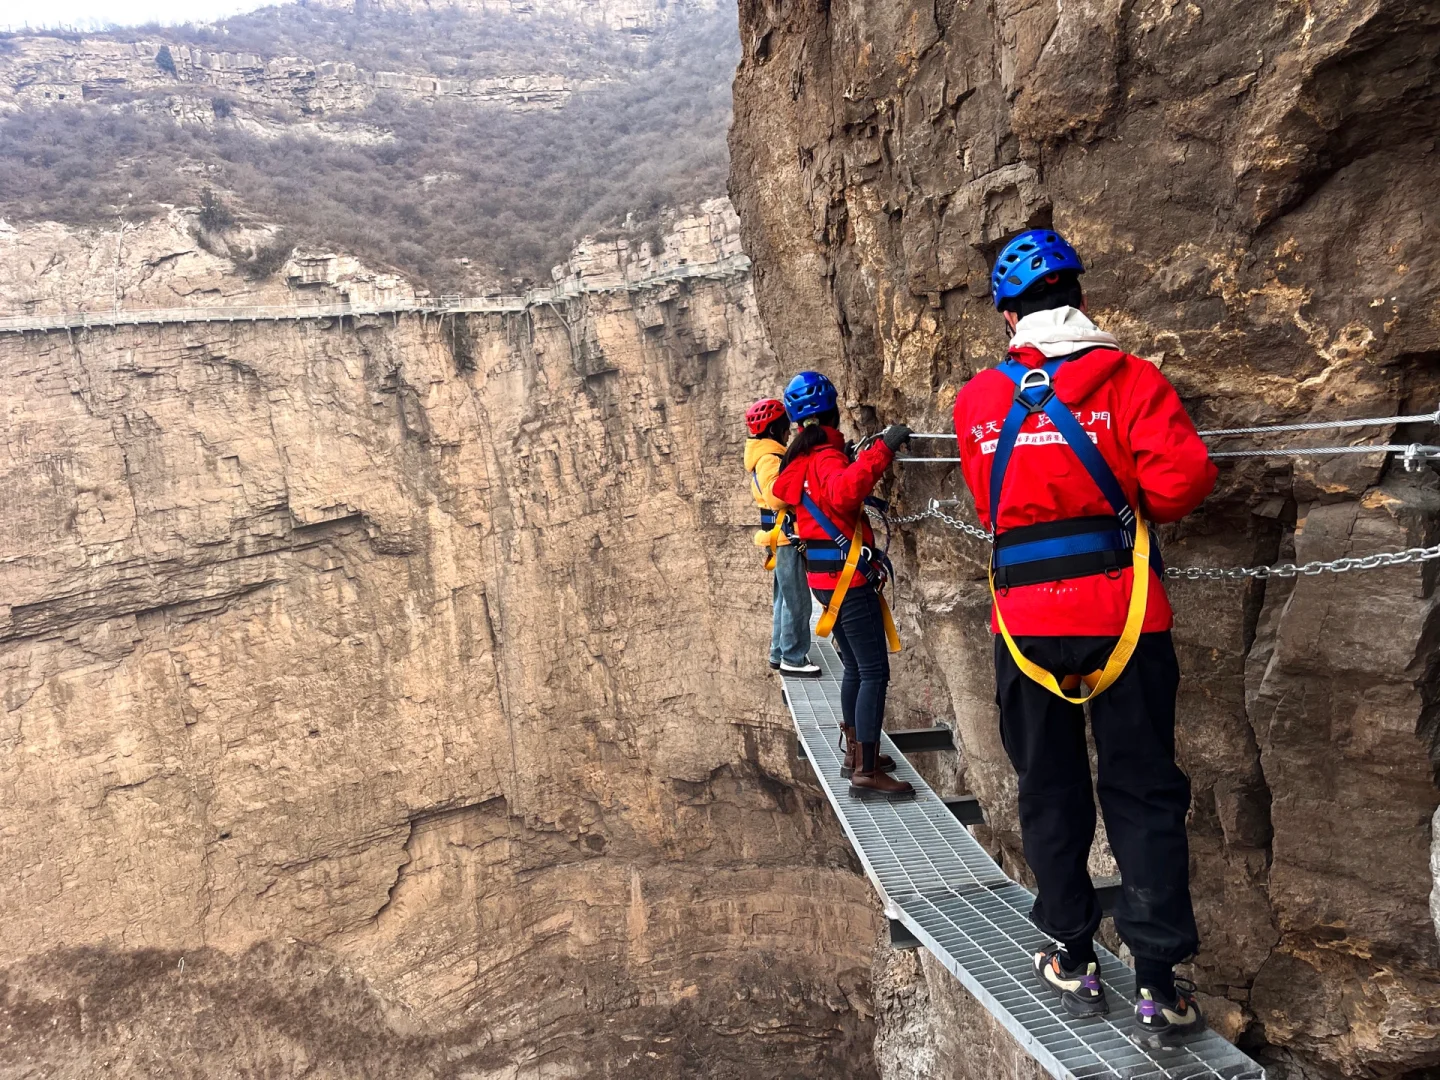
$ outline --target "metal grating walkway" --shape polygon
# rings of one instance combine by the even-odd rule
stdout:
[[[900,921],[980,1001],[1051,1075],[1061,1080],[1264,1080],[1264,1069],[1212,1031],[1179,1049],[1145,1050],[1130,1040],[1133,972],[1107,950],[1097,947],[1102,977],[1112,1008],[1110,1017],[1075,1021],[1061,1010],[1058,999],[1036,985],[1029,957],[1050,941],[1028,920],[1032,894],[1008,878],[886,737],[883,748],[897,759],[896,776],[915,785],[916,798],[899,801],[864,800],[848,795],[848,782],[839,777],[840,661],[831,642],[817,639],[811,653],[825,671],[822,679],[784,679],[786,696],[803,747],[889,917]]]

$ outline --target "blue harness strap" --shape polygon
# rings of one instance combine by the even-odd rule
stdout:
[[[993,567],[1002,569],[1040,561],[1107,552],[1127,552],[1134,547],[1135,514],[1111,468],[1080,422],[1055,393],[1051,381],[1068,356],[1048,360],[1039,368],[1029,368],[1008,357],[996,368],[1018,386],[1013,401],[999,432],[990,478],[990,512],[992,527],[997,529],[1004,479],[1024,422],[1031,414],[1043,413],[1082,464],[1110,506],[1121,528],[1098,529],[995,547]]]
[[[839,530],[811,496],[807,488],[802,496],[802,506],[827,535],[829,542],[805,541],[805,557],[810,568],[816,572],[840,572],[848,556],[851,539]],[[856,569],[868,581],[873,581],[880,573],[887,578],[893,577],[893,569],[887,554],[865,547],[861,552]]]
[[[1019,543],[996,549],[994,553],[994,566],[998,569],[1057,557],[1113,551],[1127,551],[1133,544],[1133,538],[1118,528],[1100,531],[1085,532],[1074,535]]]

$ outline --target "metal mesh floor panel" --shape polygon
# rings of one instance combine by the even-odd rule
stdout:
[[[1110,1017],[1075,1020],[1061,1009],[1058,998],[1037,984],[1029,957],[1050,940],[1027,918],[1033,896],[1007,876],[885,737],[884,749],[897,759],[896,775],[916,788],[915,798],[893,801],[855,798],[840,775],[840,660],[831,642],[817,639],[811,655],[824,670],[821,679],[784,679],[786,698],[807,757],[890,918],[899,920],[985,1006],[1038,1062],[1057,1080],[1264,1080],[1264,1069],[1212,1031],[1179,1048],[1156,1050],[1139,1047],[1130,1037],[1133,973],[1116,956],[1097,946],[1102,976],[1111,1005]]]

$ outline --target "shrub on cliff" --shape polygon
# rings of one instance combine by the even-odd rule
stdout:
[[[235,223],[234,215],[209,186],[202,190],[198,220],[201,228],[210,233],[222,232]]]
[[[265,280],[271,277],[284,266],[295,246],[293,240],[288,233],[281,232],[268,243],[259,246],[237,260],[241,271],[249,280],[258,281]]]

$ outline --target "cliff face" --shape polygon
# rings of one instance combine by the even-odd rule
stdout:
[[[588,78],[561,71],[518,71],[479,77],[448,77],[425,73],[367,69],[353,62],[295,56],[263,56],[254,53],[165,43],[161,40],[117,41],[92,36],[75,40],[38,36],[12,38],[6,51],[0,53],[0,111],[71,106],[111,98],[132,110],[172,113],[176,122],[213,124],[225,119],[241,131],[266,134],[310,120],[298,130],[324,136],[360,138],[354,131],[326,128],[318,118],[363,111],[383,92],[420,102],[447,99],[524,109],[562,107],[575,91],[592,88],[628,70],[596,71]],[[169,57],[168,68],[156,57]]]
[[[878,916],[836,827],[795,772],[788,725],[763,669],[768,585],[749,537],[752,513],[737,477],[743,405],[778,378],[746,277],[609,294],[519,316],[149,327],[0,337],[7,512],[0,520],[0,881],[0,1073],[43,1076],[280,1074],[364,1077],[830,1076],[868,1071],[869,969]],[[169,265],[220,297],[244,293],[230,266],[161,222],[133,235],[126,264],[161,266],[157,275],[122,274],[133,306],[167,300]],[[74,234],[36,303],[81,307],[81,278],[114,269],[113,234]],[[723,208],[682,221],[672,243],[719,256],[727,241]],[[14,297],[29,253],[57,239],[0,233],[0,283]],[[614,273],[626,252],[599,247],[580,265]]]
[[[753,0],[740,8],[745,53],[736,86],[731,179],[766,327],[787,369],[815,363],[837,376],[858,424],[904,419],[918,430],[945,431],[956,388],[1004,353],[1003,327],[990,306],[986,270],[1004,236],[1023,227],[1054,224],[1082,250],[1091,312],[1131,350],[1161,365],[1202,427],[1431,411],[1440,397],[1440,280],[1434,227],[1440,124],[1440,10],[1411,0],[1265,7],[1228,3],[779,4]],[[1280,1077],[1412,1077],[1440,1062],[1440,952],[1428,907],[1435,756],[1434,570],[1411,567],[1245,584],[1174,583],[1183,670],[1179,756],[1193,780],[1192,877],[1205,947],[1194,968],[1217,1026],[1255,1049]],[[1163,538],[1169,564],[1215,566],[1329,558],[1433,542],[1439,501],[1433,473],[1408,474],[1379,456],[1229,463],[1205,508]],[[1022,877],[1011,772],[994,727],[982,549],[931,520],[904,533],[902,603],[915,628],[899,679],[912,700],[952,710],[963,736],[967,783],[983,799],[997,853]],[[938,968],[886,960],[878,984],[880,1070],[887,1076],[1030,1076],[1030,1067]],[[901,468],[901,510],[957,492],[957,475],[938,466]],[[1435,441],[1433,428],[1365,432],[1374,441]]]
[[[716,0],[680,0],[676,2],[658,0],[319,0],[325,6],[361,13],[367,11],[398,11],[421,12],[454,10],[505,14],[523,18],[533,16],[558,16],[641,36],[653,31],[686,10],[713,10]]]

